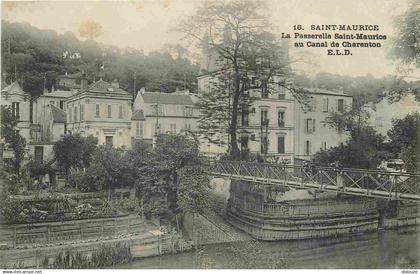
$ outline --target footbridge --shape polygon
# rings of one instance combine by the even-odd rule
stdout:
[[[323,191],[330,191],[344,194],[394,200],[420,201],[420,174],[410,173],[390,172],[378,170],[371,170],[325,167],[311,167],[291,165],[284,165],[265,163],[234,161],[212,161],[209,166],[208,170],[209,174],[215,177],[220,177],[251,182],[253,183],[271,185],[279,185],[299,189],[311,189]]]

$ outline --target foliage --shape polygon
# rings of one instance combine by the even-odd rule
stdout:
[[[55,171],[54,170],[51,165],[51,164],[44,161],[36,161],[32,160],[27,163],[26,167],[29,173],[31,178],[33,178],[38,179],[47,174],[51,174]]]
[[[71,168],[81,169],[89,166],[92,158],[92,155],[96,148],[97,142],[97,138],[93,137],[94,136],[82,137],[78,134],[74,135],[70,134],[66,135],[55,143],[53,148],[55,157],[59,168],[66,173],[68,177]]]
[[[92,164],[87,170],[87,174],[93,174],[97,180],[100,175],[100,181],[97,182],[102,184],[102,189],[108,189],[108,201],[111,197],[111,191],[113,188],[125,186],[133,186],[134,181],[133,176],[133,167],[128,155],[124,150],[115,148],[108,146],[102,146],[97,148],[93,156]]]
[[[151,91],[172,92],[179,88],[196,89],[196,76],[198,72],[198,66],[190,62],[186,54],[172,54],[168,47],[161,52],[152,52],[146,56],[141,50],[129,48],[122,49],[115,47],[98,43],[90,39],[83,41],[79,40],[73,33],[67,32],[60,34],[50,30],[40,30],[26,23],[13,23],[2,21],[2,63],[2,70],[8,83],[15,79],[13,73],[16,65],[19,80],[23,80],[23,89],[36,97],[43,92],[45,76],[45,88],[50,91],[55,82],[58,75],[62,75],[66,72],[71,73],[84,71],[88,74],[89,80],[99,79],[99,66],[103,65],[102,73],[104,80],[109,82],[117,78],[122,88],[133,94],[134,82],[137,90],[142,86]],[[184,50],[179,45],[175,45],[178,53]]]
[[[216,67],[206,71],[213,80],[210,84],[210,93],[203,95],[198,106],[202,112],[199,125],[201,135],[209,141],[219,143],[226,134],[230,136],[229,151],[237,160],[240,156],[237,139],[238,118],[241,112],[246,112],[254,98],[251,89],[265,89],[269,92],[276,90],[280,86],[286,88],[299,100],[301,96],[300,89],[295,89],[287,79],[290,74],[290,69],[288,57],[286,51],[280,44],[275,36],[267,31],[269,24],[266,19],[267,17],[263,12],[267,9],[262,1],[237,0],[228,2],[220,1],[205,1],[200,5],[195,14],[180,21],[176,30],[183,33],[202,47],[206,56],[216,61]]]
[[[419,145],[420,133],[420,113],[418,112],[408,114],[408,115],[402,119],[397,119],[393,121],[393,127],[388,131],[389,143],[389,147],[395,158],[400,158],[404,161],[407,172],[418,172],[420,169]]]
[[[184,168],[179,172],[179,176],[180,184],[177,195],[178,205],[184,213],[200,213],[204,210],[210,208],[210,181],[208,176],[204,170],[202,166],[189,166]]]
[[[19,133],[17,129],[18,122],[19,122],[18,118],[13,115],[12,111],[11,106],[5,106],[1,105],[1,137],[4,138],[7,147],[8,147],[13,151],[14,157],[11,162],[11,170],[19,176],[21,164],[24,158],[25,153],[26,141]]]
[[[420,19],[419,15],[420,11],[420,1],[416,0],[410,0],[406,12],[400,16],[395,20],[395,24],[398,30],[396,37],[393,40],[393,46],[391,51],[391,55],[396,59],[400,61],[402,65],[408,66],[413,65],[420,69],[420,47],[418,43],[418,37],[420,37]]]
[[[118,243],[114,245],[101,245],[98,250],[96,250],[93,252],[91,257],[82,254],[81,252],[77,251],[74,253],[68,250],[67,251],[58,253],[53,259],[53,264],[52,262],[51,268],[56,269],[75,269],[98,268],[102,268],[108,266],[132,262],[132,256],[131,252],[130,247],[125,244]],[[49,258],[45,257],[42,264],[44,268],[48,267]]]
[[[350,139],[345,144],[341,143],[337,147],[333,147],[327,150],[322,150],[316,153],[313,160],[316,165],[326,166],[334,162],[339,162],[343,167],[371,169],[376,169],[383,160],[387,159],[392,155],[386,150],[386,146],[384,143],[385,138],[381,135],[375,132],[373,128],[367,126],[351,132]]]

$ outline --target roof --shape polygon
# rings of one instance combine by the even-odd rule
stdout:
[[[346,97],[353,97],[350,95],[346,94],[341,91],[335,91],[319,88],[312,88],[314,89],[309,89],[309,92],[314,94],[327,95],[343,96]]]
[[[131,120],[145,120],[144,114],[142,110],[138,110],[134,112],[132,116]]]
[[[82,74],[79,72],[71,74],[60,75],[56,78],[61,78],[76,79],[81,78]]]
[[[110,93],[119,93],[128,94],[128,92],[118,87],[116,87],[109,83],[101,79],[100,80],[94,83],[86,89],[89,91],[93,92]]]
[[[56,107],[57,106],[51,105],[50,104],[52,116],[53,122],[60,123],[65,123],[67,119],[66,118],[66,112],[61,109]]]
[[[41,96],[48,97],[57,97],[66,98],[74,94],[76,92],[74,91],[68,91],[60,90],[56,90],[48,93],[45,93]]]
[[[187,94],[171,93],[147,92],[146,92],[142,94],[141,95],[145,103],[152,103],[156,104],[157,103],[161,104],[174,105],[194,105],[194,103],[190,95]]]
[[[23,90],[17,81],[16,81],[2,89],[2,92],[5,93],[12,94],[16,94],[27,95]]]

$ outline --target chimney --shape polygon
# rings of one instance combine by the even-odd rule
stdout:
[[[86,73],[82,72],[81,81],[81,90],[83,90],[87,89],[88,84],[87,82]]]
[[[115,88],[119,88],[119,83],[117,79],[114,79],[114,80],[111,85],[111,86]]]

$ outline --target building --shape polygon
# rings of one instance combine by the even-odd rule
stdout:
[[[52,122],[64,123],[58,127],[63,127],[66,122],[65,120],[60,118],[58,120],[57,115],[61,115],[66,112],[66,100],[77,91],[73,91],[56,90],[48,93],[45,93],[34,100],[33,109],[34,124],[39,125],[41,134],[37,139],[37,141],[46,143],[50,142],[54,142],[58,140],[65,132],[52,130]]]
[[[295,127],[295,146],[294,151],[295,157],[306,159],[308,159],[321,149],[327,149],[335,146],[347,140],[348,135],[342,132],[330,128],[322,122],[333,112],[343,112],[351,110],[353,101],[352,96],[339,92],[335,92],[323,89],[309,89],[309,105],[306,107],[295,100],[295,119],[294,123]]]
[[[31,122],[32,118],[30,102],[30,94],[24,92],[19,83],[16,81],[2,89],[1,96],[1,106],[10,106],[13,114],[19,121],[17,126],[20,134],[28,143],[31,139]]]
[[[78,133],[83,136],[87,136],[91,135],[98,138],[98,145],[109,145],[122,148],[131,148],[131,120],[132,116],[131,105],[131,94],[120,88],[118,82],[108,83],[101,79],[88,87],[86,78],[82,76],[81,83],[81,90],[68,97],[66,101],[67,123],[67,133]]]
[[[252,105],[246,109],[241,109],[238,121],[238,144],[241,150],[268,156],[274,156],[280,160],[287,160],[292,161],[294,152],[294,120],[295,110],[294,100],[291,94],[284,88],[277,85],[270,87],[270,93],[268,88],[263,86],[259,89],[254,89],[250,91],[250,96],[256,98],[252,103]],[[211,83],[214,76],[210,74],[206,74],[198,77],[199,93],[209,92],[211,88]],[[211,153],[218,153],[225,152],[226,149],[214,144],[204,143],[204,152]],[[279,79],[273,79],[274,82]]]
[[[56,84],[59,89],[64,89],[68,90],[75,89],[80,89],[82,76],[82,73],[79,72],[71,74],[67,74],[67,72],[63,75],[59,75],[56,80]]]
[[[133,104],[132,129],[132,136],[133,140],[143,140],[152,144],[156,134],[170,132],[175,134],[184,131],[193,131],[197,129],[197,125],[198,113],[194,105],[195,96],[186,90],[172,93],[146,92],[143,88],[137,95]]]

